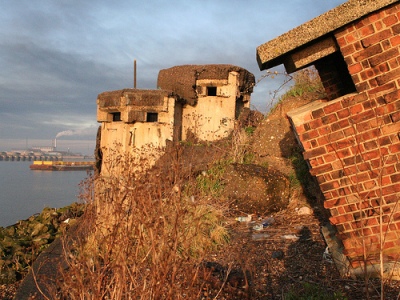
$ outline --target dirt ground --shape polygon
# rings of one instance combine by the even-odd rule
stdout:
[[[376,280],[369,280],[368,292],[364,281],[341,277],[327,252],[327,246],[321,233],[321,227],[328,221],[317,186],[310,182],[308,186],[300,186],[296,189],[289,190],[289,181],[296,171],[292,163],[292,158],[297,146],[285,113],[312,100],[315,95],[310,95],[304,98],[288,99],[276,108],[274,112],[261,122],[253,134],[250,151],[254,154],[252,163],[245,166],[232,166],[224,177],[225,195],[232,199],[227,224],[231,234],[230,243],[219,251],[211,254],[204,261],[204,269],[209,275],[205,280],[201,299],[282,299],[292,291],[298,296],[290,299],[326,299],[324,295],[337,299],[380,299],[380,283]],[[207,153],[190,153],[182,163],[192,167],[198,166],[198,173],[208,167],[211,161],[221,156],[224,152],[220,146],[211,150],[204,148]],[[396,282],[388,282],[385,287],[385,299],[400,299],[400,284]],[[0,286],[0,299],[11,299],[18,284]],[[300,298],[310,286],[319,290],[313,293],[321,298]],[[262,228],[254,227],[272,215],[273,222]],[[245,217],[252,213],[252,222],[240,222],[234,219],[240,216]],[[268,197],[279,192],[279,199]],[[272,183],[275,190],[265,192]]]
[[[247,193],[239,194],[231,208],[231,218],[230,227],[232,238],[227,247],[209,257],[206,266],[213,272],[210,281],[204,291],[205,299],[237,299],[285,299],[284,295],[291,291],[298,295],[292,299],[326,299],[327,295],[336,299],[380,299],[380,281],[369,279],[368,289],[363,279],[342,278],[331,258],[320,228],[328,222],[328,215],[323,206],[323,200],[317,184],[312,182],[291,190],[289,196],[282,187],[281,202],[275,210],[268,206],[265,201],[260,201],[265,191],[265,185],[254,179],[260,176],[259,166],[266,166],[266,170],[279,173],[279,180],[284,181],[283,177],[290,178],[296,171],[292,163],[292,158],[298,147],[286,116],[286,112],[314,100],[317,95],[310,94],[305,97],[288,99],[282,103],[265,119],[259,124],[253,136],[252,147],[254,158],[252,183],[247,184],[252,194],[261,196],[258,200]],[[400,299],[400,282],[393,281],[387,283],[384,291],[385,295],[384,299]],[[224,193],[240,190],[240,182],[237,178],[226,183]],[[276,222],[260,230],[254,230],[255,226],[271,215]],[[252,222],[236,222],[235,217],[248,215],[253,214]],[[314,298],[301,298],[311,286],[319,291],[313,293]],[[304,207],[308,208],[310,214],[302,214]],[[246,169],[246,173],[252,172]],[[221,282],[224,286],[221,290]]]

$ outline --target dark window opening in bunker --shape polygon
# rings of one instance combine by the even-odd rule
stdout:
[[[217,87],[209,86],[207,88],[207,96],[217,96]]]
[[[119,112],[115,112],[113,113],[112,114],[112,120],[115,121],[119,121],[123,120],[121,118],[121,113]]]
[[[147,113],[146,120],[146,122],[158,122],[158,113]]]

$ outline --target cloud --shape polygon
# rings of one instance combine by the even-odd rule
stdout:
[[[0,101],[0,138],[21,137],[51,138],[61,132],[79,132],[80,128],[96,127],[96,98],[99,93],[133,86],[133,60],[137,59],[137,88],[155,89],[159,70],[177,65],[190,64],[228,63],[244,67],[254,74],[257,79],[262,76],[255,59],[255,48],[265,42],[345,1],[341,0],[324,1],[306,0],[272,1],[210,0],[198,1],[170,0],[137,1],[75,0],[44,0],[37,2],[21,0],[7,2],[0,12]],[[277,84],[270,80],[265,80],[256,87],[252,96],[252,103],[261,108],[267,107],[269,92]]]

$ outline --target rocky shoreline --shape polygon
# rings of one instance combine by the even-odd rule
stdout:
[[[62,208],[44,208],[42,212],[34,215],[25,220],[22,220],[13,225],[5,227],[0,227],[0,285],[12,284],[23,279],[28,272],[30,267],[38,255],[42,252],[70,225],[75,222],[77,218],[83,214],[85,208],[85,204],[79,203],[74,203],[70,205]]]

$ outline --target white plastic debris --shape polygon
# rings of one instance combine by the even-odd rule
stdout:
[[[297,214],[300,215],[311,215],[312,213],[312,209],[306,206],[304,206],[297,210]]]
[[[252,218],[252,215],[248,215],[247,217],[242,216],[235,218],[236,221],[243,222],[251,222]]]
[[[294,241],[294,242],[299,240],[299,237],[293,234],[286,234],[288,235],[283,235],[282,238],[287,240],[291,240]]]
[[[329,246],[328,248],[327,246],[323,254],[323,259],[328,262],[330,263],[334,263],[333,262],[332,256],[329,250]]]
[[[254,226],[253,225],[253,230],[258,231],[262,231],[260,230],[264,229],[264,226],[262,224],[258,224]]]

